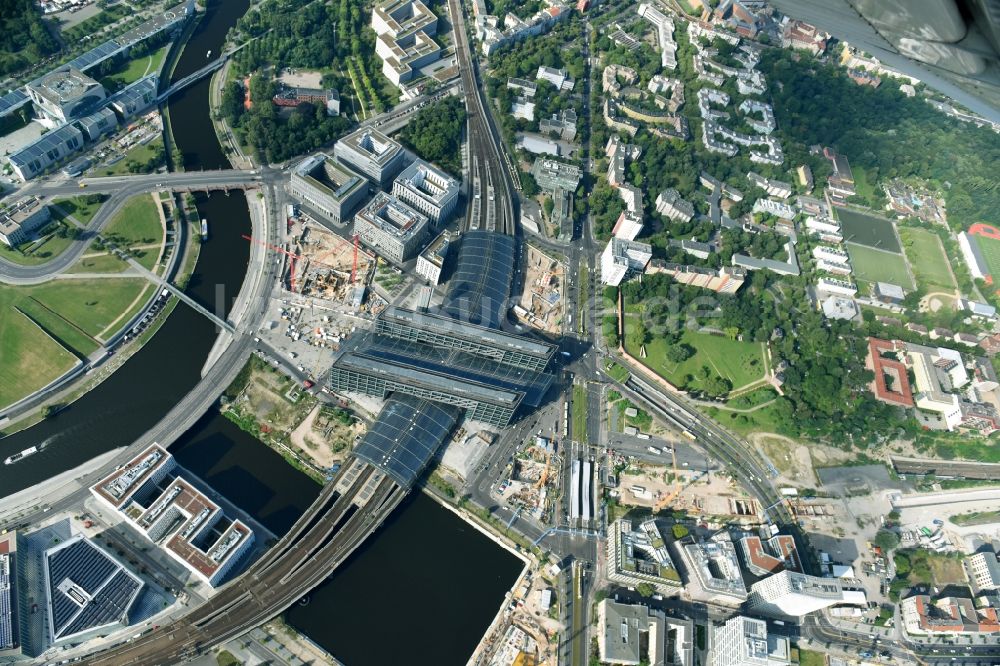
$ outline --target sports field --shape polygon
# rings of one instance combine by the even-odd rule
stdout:
[[[841,223],[844,238],[847,242],[899,253],[901,249],[895,234],[892,222],[884,218],[877,217],[849,209],[838,208],[836,214]]]
[[[1000,278],[1000,240],[984,236],[977,235],[973,237],[980,249],[990,275],[994,277],[994,285]]]
[[[846,243],[846,248],[851,259],[851,264],[854,270],[853,275],[857,280],[869,282],[885,282],[897,285],[907,289],[914,288],[907,271],[905,262],[901,254],[887,252],[854,243]]]
[[[949,269],[947,257],[944,252],[939,239],[934,233],[923,229],[904,227],[900,227],[899,232],[910,267],[919,284],[930,292],[939,290],[950,291],[954,289],[955,285]]]

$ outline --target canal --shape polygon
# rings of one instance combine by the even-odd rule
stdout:
[[[288,622],[350,666],[401,663],[464,664],[499,608],[522,565],[519,560],[426,496],[416,491],[330,579],[312,593],[306,606],[297,606],[288,612]],[[167,413],[196,383],[217,334],[211,322],[180,303],[147,345],[98,387],[42,423],[0,441],[0,458],[37,444],[45,444],[43,450],[20,463],[0,468],[0,498],[73,468],[102,453],[135,440]],[[170,447],[179,462],[278,535],[285,533],[319,493],[318,485],[213,409]],[[202,304],[229,312],[248,267],[249,245],[241,236],[250,232],[249,212],[243,195],[218,193],[196,199],[199,210],[212,229],[187,292]],[[170,115],[173,134],[184,170],[229,168],[209,118],[209,79],[204,79],[170,100]],[[203,66],[208,51],[219,54],[227,32],[250,6],[248,0],[229,0],[211,3],[175,67],[175,80]]]

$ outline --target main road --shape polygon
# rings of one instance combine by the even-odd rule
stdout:
[[[232,188],[241,189],[261,186],[264,181],[272,185],[284,175],[280,172],[265,169],[252,171],[232,170],[207,171],[83,179],[79,181],[49,181],[32,184],[22,189],[20,194],[52,198],[97,193],[110,195],[85,228],[79,238],[73,241],[67,249],[48,262],[31,266],[24,266],[0,257],[0,282],[12,285],[31,285],[46,282],[74,265],[86,251],[93,239],[114,217],[131,197],[161,189],[187,190]]]

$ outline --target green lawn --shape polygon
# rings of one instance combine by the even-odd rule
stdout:
[[[825,655],[821,652],[803,649],[799,648],[799,666],[825,666],[826,662]]]
[[[42,333],[28,318],[9,307],[4,307],[0,319],[0,356],[5,360],[0,366],[0,406],[6,406],[41,388],[73,367],[76,358],[56,342]]]
[[[4,244],[0,243],[0,256],[14,263],[22,265],[36,265],[48,262],[66,250],[73,241],[68,232],[72,229],[61,222],[50,224],[40,231],[40,235],[34,240],[22,244],[15,249],[11,248]],[[67,232],[63,237],[58,234],[59,229]]]
[[[74,197],[54,200],[52,203],[67,215],[71,215],[79,222],[86,227],[107,199],[106,195],[83,195]],[[62,215],[54,212],[55,215],[61,219]]]
[[[902,255],[872,248],[867,246],[854,243],[846,243],[846,247],[849,254],[854,272],[854,277],[859,280],[873,282],[886,282],[901,286],[905,289],[913,289],[914,287],[909,277]]]
[[[855,180],[855,188],[857,196],[862,197],[870,201],[874,200],[875,194],[874,187],[869,182],[866,170],[858,166],[852,166],[852,170]]]
[[[681,335],[681,343],[694,347],[696,354],[679,364],[670,362],[666,357],[667,342],[661,338],[654,339],[646,343],[647,358],[641,360],[649,367],[675,385],[686,385],[696,388],[700,385],[698,381],[686,382],[687,375],[695,377],[702,366],[708,367],[712,375],[717,375],[729,380],[734,390],[764,378],[764,362],[761,344],[731,340],[726,337],[686,331]],[[635,317],[626,317],[626,341],[628,338],[628,330],[636,321]],[[628,349],[629,353],[640,359],[638,349]]]
[[[774,405],[770,405],[749,413],[742,413],[719,409],[714,407],[707,407],[701,410],[709,416],[727,428],[738,434],[746,436],[752,433],[763,432],[779,432]],[[731,400],[726,403],[733,406],[739,406]]]
[[[120,273],[126,270],[130,266],[126,262],[116,256],[109,254],[87,257],[84,258],[65,272],[69,273]]]
[[[977,235],[973,236],[980,249],[990,275],[992,276],[994,285],[1000,282],[1000,240]]]
[[[114,218],[102,234],[105,239],[122,248],[134,248],[138,246],[159,245],[164,241],[164,232],[157,208],[160,204],[147,194],[141,194],[130,199]],[[150,270],[154,267],[159,253],[158,248],[151,247],[136,250],[136,258],[142,266]]]
[[[135,82],[148,74],[156,73],[167,52],[169,44],[150,54],[133,59],[124,64],[116,71],[105,77],[100,81],[110,90],[115,90]]]
[[[930,292],[940,290],[953,290],[955,286],[948,265],[948,260],[942,248],[939,238],[933,233],[924,229],[901,227],[899,231],[910,266],[919,284],[924,287]]]

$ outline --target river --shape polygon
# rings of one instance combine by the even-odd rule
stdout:
[[[288,621],[349,666],[415,663],[464,664],[495,614],[521,566],[520,561],[427,497],[415,492],[330,580],[309,595],[309,605],[293,607]],[[215,337],[215,327],[204,317],[180,303],[152,339],[105,382],[48,420],[0,441],[0,458],[42,442],[46,448],[20,463],[0,468],[0,496],[5,496],[77,466],[99,454],[132,441],[151,427],[196,384]],[[212,409],[170,448],[181,463],[276,534],[284,534],[319,493],[320,486],[290,466],[278,455]],[[251,231],[245,197],[220,193],[197,197],[200,212],[212,228],[187,292],[210,309],[230,310],[248,267],[249,245],[241,236]],[[172,130],[185,170],[229,168],[208,117],[210,79],[204,79],[170,100]],[[208,49],[218,55],[227,31],[248,8],[248,0],[228,0],[212,4],[192,36],[174,71],[175,80],[203,66]]]

